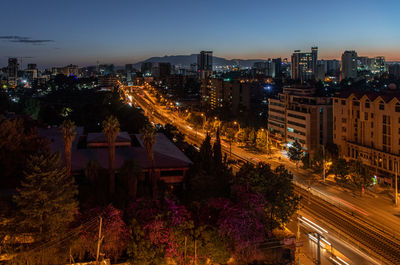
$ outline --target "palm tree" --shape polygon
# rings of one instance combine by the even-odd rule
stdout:
[[[155,140],[156,133],[155,128],[149,124],[142,128],[141,133],[141,138],[148,155],[149,159],[151,163],[151,168],[149,176],[152,184],[152,187],[153,199],[157,199],[157,178],[154,171],[154,154],[153,147],[155,143],[156,139]]]
[[[130,196],[134,199],[136,199],[138,181],[141,176],[142,172],[142,170],[139,165],[134,159],[131,159],[124,162],[120,169],[121,184],[124,188],[128,188],[128,192]]]
[[[71,173],[71,153],[72,143],[76,134],[75,129],[77,128],[76,127],[73,121],[69,120],[64,120],[60,128],[62,133],[64,143],[65,161],[67,173],[69,176]]]
[[[115,188],[115,169],[114,171],[115,163],[115,144],[116,138],[120,130],[120,126],[119,122],[117,118],[111,115],[110,115],[102,122],[103,132],[107,138],[109,155],[109,190],[110,194],[114,194]]]

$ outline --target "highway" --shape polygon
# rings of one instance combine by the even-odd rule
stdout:
[[[377,225],[369,221],[365,221],[363,210],[354,211],[354,209],[349,210],[348,207],[355,207],[348,203],[347,208],[338,207],[337,200],[330,199],[329,196],[322,196],[318,194],[308,186],[302,184],[302,180],[309,178],[291,163],[285,163],[288,169],[295,173],[296,192],[302,197],[300,214],[306,214],[330,230],[330,237],[335,237],[336,240],[348,245],[347,250],[357,256],[365,259],[365,264],[400,264],[400,241],[391,234],[388,233]],[[185,140],[193,145],[200,146],[205,137],[205,134],[194,130],[182,117],[163,106],[158,105],[150,94],[141,87],[136,87],[127,89],[133,91],[127,94],[132,98],[130,103],[140,107],[144,110],[145,114],[152,122],[164,125],[168,123],[175,125],[181,133],[185,134]],[[246,151],[232,144],[232,155],[231,159],[239,160],[255,164],[261,161],[269,163],[273,166],[277,166],[284,162],[270,156],[257,154]],[[229,154],[229,145],[222,141],[223,152]],[[340,264],[347,265],[339,260],[334,261],[327,259],[333,264]],[[348,260],[348,264],[357,264]]]

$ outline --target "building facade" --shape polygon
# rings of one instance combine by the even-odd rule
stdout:
[[[334,142],[339,148],[339,154],[348,160],[362,159],[363,163],[369,166],[377,177],[388,176],[395,173],[395,163],[397,168],[400,161],[400,93],[394,91],[390,91],[382,94],[371,92],[344,92],[334,97],[333,107],[334,119],[333,136]],[[392,178],[387,178],[386,181],[390,182]]]
[[[73,64],[66,66],[62,68],[61,69],[61,73],[65,75],[66,76],[73,76],[78,77],[79,73],[78,72],[78,66],[76,65],[71,65]]]
[[[13,87],[14,87],[17,85],[18,77],[18,71],[19,67],[18,60],[17,58],[9,58],[8,61],[8,69],[7,67],[8,75],[8,84]]]
[[[291,144],[296,141],[300,143],[305,150],[312,153],[320,146],[332,142],[332,99],[328,97],[314,97],[315,89],[311,88],[293,87],[283,87],[283,93],[279,93],[278,98],[269,98],[268,117],[268,127],[273,137],[278,141],[282,143]]]
[[[209,108],[213,110],[222,108],[229,109],[232,113],[236,115],[242,112],[253,110],[257,107],[264,97],[263,91],[264,87],[262,83],[249,80],[250,81],[242,80],[226,81],[222,79],[213,78],[201,79],[201,104],[203,108]]]
[[[341,61],[341,80],[345,79],[350,78],[354,79],[357,78],[357,53],[354,51],[346,51],[342,54]]]
[[[302,52],[299,50],[295,50],[291,58],[292,69],[291,72],[292,79],[301,80],[302,82],[314,79],[316,74],[317,67],[318,53],[318,47],[312,47],[310,52]]]
[[[213,58],[212,51],[201,51],[197,58],[197,68],[199,76],[202,79],[207,78],[211,76],[213,72]]]

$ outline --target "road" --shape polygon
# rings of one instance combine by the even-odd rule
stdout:
[[[284,163],[286,167],[294,173],[294,183],[297,185],[296,190],[302,197],[302,203],[303,207],[300,213],[308,215],[330,229],[331,233],[330,236],[337,246],[341,246],[342,251],[353,259],[348,259],[348,264],[400,264],[400,242],[395,234],[387,232],[394,230],[382,228],[375,220],[370,218],[369,213],[346,200],[335,197],[328,193],[324,187],[317,187],[313,184],[305,184],[310,179],[310,173],[300,169],[295,165],[287,160],[282,156],[273,156],[250,152],[241,148],[236,145],[232,145],[232,159],[253,163],[254,164],[262,161],[270,164],[274,167]],[[140,87],[135,87],[132,92],[128,94],[131,98],[131,103],[135,104],[144,110],[146,115],[151,121],[164,125],[168,123],[175,125],[181,133],[185,134],[185,140],[194,145],[200,146],[205,137],[205,134],[194,129],[188,124],[182,116],[158,104],[149,92]],[[224,152],[229,154],[229,146],[226,142],[222,142],[223,153]],[[342,261],[326,259],[333,264],[347,264],[345,263],[336,263]],[[357,263],[352,262],[358,259]],[[398,223],[393,226],[397,227]]]

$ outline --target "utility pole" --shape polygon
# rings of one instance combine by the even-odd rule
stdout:
[[[101,242],[103,238],[102,237],[102,217],[100,217],[99,229],[98,242],[97,248],[96,259],[96,264],[100,264],[98,262],[99,259],[100,249]]]
[[[297,242],[295,243],[299,242],[300,240],[300,216],[299,211],[298,209],[297,226]],[[296,243],[297,256],[298,265],[300,264],[300,247],[299,245],[298,247]],[[299,210],[300,208],[300,203],[299,205]]]
[[[325,167],[325,147],[326,146],[322,145],[323,155],[323,182],[325,183],[326,176]]]
[[[318,239],[317,241],[318,247],[317,245],[318,250],[317,254],[318,252],[317,261],[317,265],[321,265],[321,255],[320,244],[320,240],[321,236],[318,232],[317,235]]]
[[[198,264],[197,263],[197,242],[195,238],[194,243],[195,247],[194,252],[195,250],[194,261],[194,265]]]
[[[185,236],[185,242],[184,257],[184,265],[186,265],[186,258],[187,244],[187,236]]]
[[[398,163],[399,162],[395,163],[395,207],[399,206],[398,205]],[[397,168],[396,166],[397,163]]]

